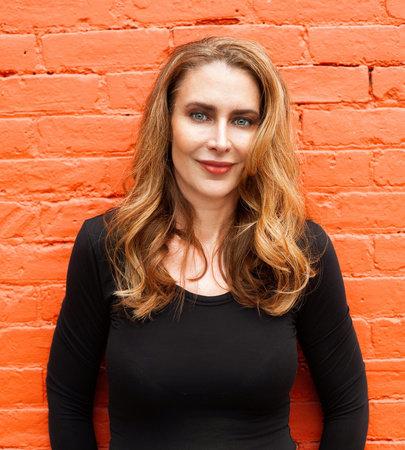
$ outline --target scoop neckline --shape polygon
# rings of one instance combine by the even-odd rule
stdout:
[[[180,291],[184,291],[185,295],[185,299],[192,302],[197,304],[208,305],[217,305],[230,302],[234,299],[230,291],[228,291],[222,294],[213,295],[207,296],[209,295],[197,294],[189,291],[176,283],[176,288]]]

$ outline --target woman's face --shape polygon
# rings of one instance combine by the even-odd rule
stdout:
[[[247,71],[230,66],[223,62],[217,61],[202,66],[187,73],[180,84],[175,96],[174,108],[171,116],[172,136],[172,154],[175,176],[180,189],[188,200],[222,199],[235,193],[235,189],[253,138],[258,128],[259,122],[260,94],[256,81]],[[203,165],[198,161],[210,161],[233,164],[229,170],[213,169]]]

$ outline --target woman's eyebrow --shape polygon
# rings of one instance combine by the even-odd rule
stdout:
[[[213,105],[212,105],[202,102],[196,102],[194,101],[186,104],[186,108],[196,107],[200,107],[205,109],[209,111],[214,111],[214,112],[218,109]],[[253,114],[259,117],[259,113],[255,110],[251,109],[236,109],[232,111],[232,113],[239,114]]]

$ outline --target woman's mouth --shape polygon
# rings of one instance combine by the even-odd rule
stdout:
[[[198,161],[203,168],[210,173],[215,174],[224,174],[230,171],[233,165],[234,164],[228,165],[219,166],[217,165],[210,165],[209,163],[205,163],[200,161]]]

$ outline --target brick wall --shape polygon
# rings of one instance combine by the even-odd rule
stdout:
[[[45,372],[52,333],[63,296],[67,262],[75,235],[83,220],[112,206],[121,194],[121,177],[131,157],[130,145],[135,139],[143,103],[160,64],[173,46],[210,34],[224,34],[255,39],[263,44],[287,83],[291,93],[309,211],[333,238],[342,268],[351,312],[365,359],[369,382],[370,422],[367,449],[382,450],[405,448],[405,429],[399,418],[405,416],[404,302],[405,296],[405,191],[404,125],[405,81],[403,36],[405,12],[400,0],[320,1],[251,0],[247,2],[204,1],[174,2],[138,0],[3,0],[0,4],[0,251],[1,259],[0,284],[0,449],[48,449]],[[321,410],[305,362],[301,354],[299,371],[292,393],[291,430],[301,449],[316,449],[321,429]],[[104,370],[102,366],[96,398],[95,419],[100,448],[108,447],[107,387]]]

